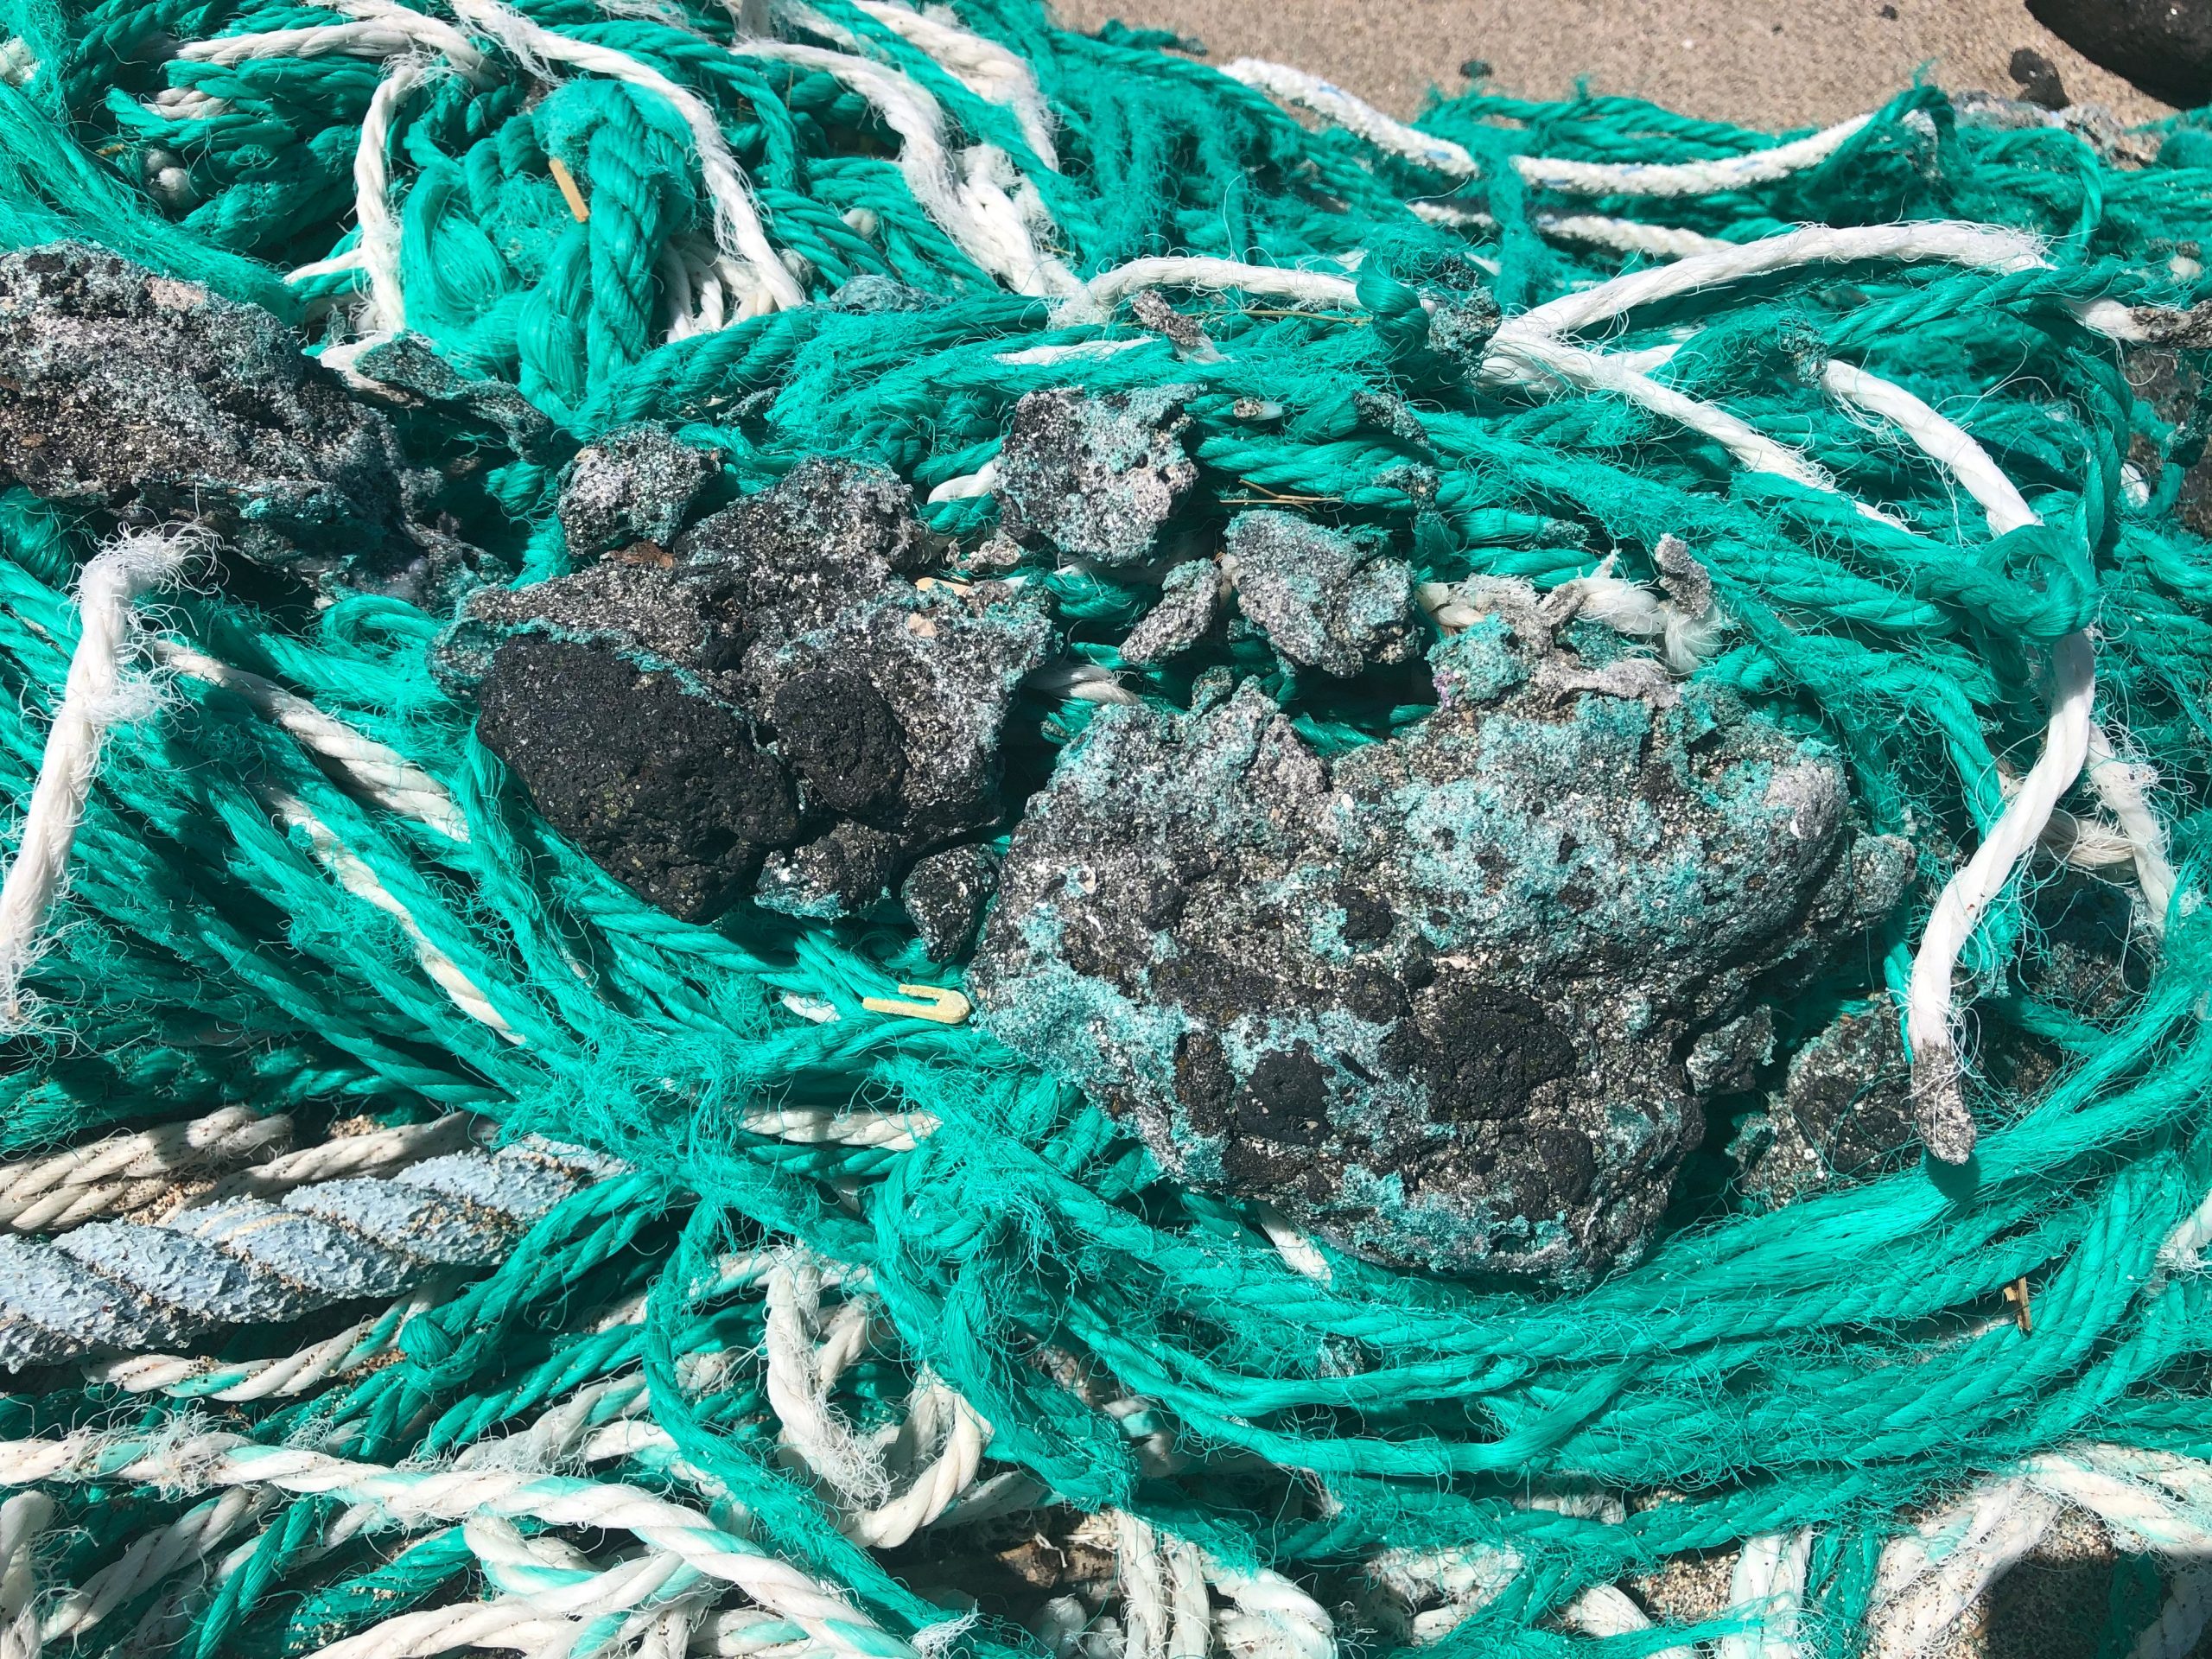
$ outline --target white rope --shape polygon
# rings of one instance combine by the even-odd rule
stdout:
[[[2157,783],[2157,772],[2149,766],[2120,759],[2103,726],[2092,721],[2088,733],[2086,775],[2094,793],[2117,825],[2135,874],[2145,924],[2155,938],[2163,938],[2177,878],[2168,856],[2168,841],[2164,825],[2149,806],[2148,791]]]
[[[1800,1659],[1806,1650],[1797,1636],[1814,1534],[1808,1529],[1793,1535],[1765,1535],[1745,1541],[1732,1573],[1729,1613],[1745,1621],[1745,1627],[1723,1636],[1716,1645],[1716,1659]]]
[[[1971,1154],[1978,1134],[1964,1098],[1952,1025],[1953,980],[1960,954],[1983,915],[2041,841],[2060,798],[2079,777],[2088,753],[2094,692],[2094,649],[2086,630],[2063,637],[2053,648],[2056,689],[2043,753],[1966,865],[1952,875],[1936,901],[1915,957],[1907,998],[1907,1037],[1912,1051],[1915,1111],[1924,1141],[1935,1157],[1955,1165]],[[1930,458],[1946,468],[1982,507],[1993,536],[2041,522],[2012,482],[1969,435],[1904,388],[1845,364],[1831,361],[1823,371],[1823,385],[1836,398],[1890,421]]]
[[[467,1113],[450,1113],[423,1123],[391,1126],[359,1134],[338,1135],[310,1147],[301,1147],[219,1180],[205,1192],[183,1198],[176,1210],[200,1207],[238,1197],[273,1199],[304,1185],[342,1179],[382,1178],[409,1166],[468,1148],[474,1143],[480,1122]]]
[[[1216,1632],[1222,1647],[1235,1659],[1335,1659],[1337,1646],[1333,1620],[1319,1603],[1284,1576],[1268,1569],[1239,1570],[1208,1558],[1205,1563],[1205,1576],[1233,1604],[1233,1609],[1216,1614]]]
[[[429,66],[425,60],[410,56],[394,61],[375,91],[363,119],[353,167],[359,265],[367,277],[369,294],[357,325],[363,334],[375,334],[403,329],[406,318],[400,271],[401,228],[390,200],[387,148],[391,127],[404,100],[426,79]]]
[[[1779,179],[1821,163],[1873,119],[1866,113],[1799,139],[1736,156],[1677,163],[1607,163],[1516,156],[1512,163],[1523,179],[1541,188],[1579,194],[1704,195]],[[1480,168],[1465,147],[1397,121],[1344,90],[1303,70],[1261,60],[1243,57],[1224,66],[1221,73],[1245,85],[1301,106],[1355,133],[1377,148],[1451,176],[1476,177]]]
[[[181,1567],[200,1560],[268,1506],[270,1495],[233,1489],[197,1504],[165,1527],[138,1536],[116,1560],[70,1589],[40,1614],[40,1637],[46,1642],[77,1637],[98,1625],[118,1607],[159,1584]]]
[[[823,1281],[818,1263],[804,1249],[783,1252],[772,1265],[765,1280],[764,1379],[770,1403],[781,1426],[779,1440],[844,1502],[861,1506],[880,1504],[890,1497],[890,1482],[879,1455],[828,1400],[836,1379],[867,1343],[868,1314],[864,1302],[844,1302],[817,1340]]]
[[[2208,1623],[2212,1623],[2212,1565],[2191,1564],[2178,1567],[2169,1579],[2168,1595],[2158,1618],[2140,1634],[2132,1651],[2132,1659],[2184,1659],[2195,1650]]]
[[[1294,1226],[1273,1205],[1259,1204],[1253,1206],[1252,1216],[1287,1266],[1302,1275],[1325,1286],[1332,1282],[1332,1268],[1311,1236]]]
[[[2040,1542],[2057,1513],[2056,1503],[2016,1478],[1987,1483],[1888,1544],[1880,1560],[1870,1613],[1869,1659],[1920,1659],[1944,1639],[1994,1580]]]
[[[976,265],[1020,294],[1066,296],[1082,286],[1060,260],[1039,250],[1019,211],[984,157],[958,171],[947,148],[944,112],[935,99],[908,75],[852,54],[772,40],[740,40],[730,49],[738,54],[815,69],[830,75],[865,99],[901,139],[898,165],[913,195],[927,213]]]
[[[230,1487],[270,1487],[296,1494],[332,1494],[358,1504],[378,1504],[400,1522],[462,1520],[475,1515],[535,1519],[552,1526],[629,1533],[651,1548],[675,1554],[703,1574],[734,1585],[760,1605],[796,1623],[823,1649],[865,1659],[920,1659],[913,1647],[879,1628],[845,1597],[747,1538],[715,1525],[697,1511],[633,1487],[578,1478],[485,1470],[448,1471],[404,1470],[345,1459],[303,1448],[264,1446],[221,1433],[157,1442],[134,1436],[84,1433],[60,1439],[0,1442],[0,1485],[18,1486],[48,1481],[122,1480],[188,1491]]]
[[[1612,1586],[1595,1586],[1563,1611],[1562,1621],[1583,1634],[1599,1638],[1631,1634],[1651,1629],[1653,1622],[1625,1592]],[[1697,1659],[1697,1650],[1693,1644],[1662,1648],[1649,1655],[1647,1659]]]
[[[53,1500],[42,1492],[25,1491],[0,1503],[0,1659],[39,1659],[44,1646],[35,1603],[39,1593],[34,1548],[53,1517]]]
[[[1119,302],[1141,289],[1164,286],[1241,290],[1256,295],[1320,305],[1350,306],[1357,303],[1355,282],[1347,276],[1291,268],[1259,266],[1222,258],[1205,257],[1151,257],[1135,260],[1095,276],[1084,284],[1080,293],[1058,308],[1053,326],[1109,318]]]
[[[157,1354],[134,1355],[85,1368],[88,1385],[118,1387],[126,1391],[233,1402],[296,1397],[316,1391],[333,1378],[352,1373],[397,1351],[400,1332],[409,1319],[445,1300],[445,1289],[430,1286],[402,1297],[381,1315],[362,1320],[334,1335],[283,1357],[226,1363],[205,1357]]]
[[[1501,327],[1500,334],[1567,334],[1656,302],[1800,265],[1859,261],[1940,262],[2003,273],[2044,266],[2043,243],[2022,232],[1961,221],[1923,221],[1906,224],[1859,227],[1808,226],[1623,275],[1510,317]]]
[[[894,0],[855,0],[858,9],[929,55],[970,92],[1011,111],[1033,151],[1050,169],[1058,169],[1052,111],[1027,60],[1011,49],[949,21],[950,13],[926,14]]]
[[[488,1027],[505,1041],[520,1046],[524,1042],[484,991],[444,950],[429,938],[407,906],[385,886],[371,866],[343,845],[334,834],[297,796],[266,785],[255,791],[281,823],[304,836],[313,854],[343,889],[397,919],[424,972],[463,1014]]]
[[[973,1487],[990,1434],[989,1426],[961,1395],[926,1371],[918,1381],[893,1446],[894,1460],[910,1463],[924,1454],[927,1459],[909,1477],[905,1489],[877,1507],[841,1518],[840,1527],[848,1537],[870,1548],[893,1548],[943,1516],[956,1501]]]
[[[58,1232],[101,1217],[138,1210],[173,1189],[180,1179],[270,1154],[289,1138],[292,1121],[284,1116],[261,1116],[242,1107],[227,1107],[201,1117],[102,1140],[46,1156],[0,1166],[0,1226],[16,1232]]]
[[[1146,1522],[1125,1510],[1109,1511],[1115,1531],[1116,1574],[1124,1637],[1122,1659],[1167,1659],[1173,1617],[1166,1568],[1158,1535]]]
[[[225,35],[182,42],[175,53],[181,59],[228,66],[258,59],[344,55],[387,59],[419,50],[436,54],[472,80],[481,80],[488,73],[488,60],[467,35],[439,17],[378,0],[337,0],[331,9],[353,16],[355,22]]]
[[[154,704],[149,684],[125,679],[124,669],[139,647],[132,609],[141,595],[175,577],[188,547],[181,536],[134,532],[120,537],[84,566],[76,586],[80,632],[69,664],[61,700],[48,733],[14,856],[0,885],[0,1033],[24,1031],[33,1021],[33,1001],[21,983],[41,949],[43,925],[60,890],[79,820],[90,795],[105,736],[111,725],[143,716]]]
[[[327,767],[337,780],[371,804],[415,819],[455,841],[467,842],[468,828],[457,803],[437,779],[391,748],[323,712],[313,702],[257,674],[226,664],[193,648],[166,638],[149,640],[149,649],[163,669],[232,691],[263,716],[286,731]]]
[[[1365,1564],[1366,1575],[1402,1603],[1405,1633],[1415,1645],[1427,1645],[1440,1640],[1510,1586],[1523,1565],[1521,1556],[1510,1548],[1465,1547],[1430,1551],[1387,1550]],[[1443,1606],[1421,1609],[1421,1603],[1432,1598],[1442,1600]]]

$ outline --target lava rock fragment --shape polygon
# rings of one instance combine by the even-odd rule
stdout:
[[[571,557],[583,558],[640,543],[664,548],[675,540],[691,503],[714,474],[714,460],[706,451],[678,442],[663,426],[643,424],[628,428],[577,453],[563,483],[556,508]]]
[[[516,642],[532,639],[583,648],[627,665],[636,677],[607,694],[698,705],[716,721],[749,732],[791,792],[794,819],[772,842],[750,832],[680,901],[704,914],[741,895],[792,916],[822,918],[863,913],[888,899],[916,861],[994,827],[1001,817],[1000,739],[1020,683],[1052,657],[1056,633],[1041,594],[999,583],[913,582],[932,553],[904,485],[887,471],[830,461],[808,461],[775,486],[702,520],[664,557],[643,557],[635,545],[564,578],[474,594],[439,649],[448,681],[493,691]],[[541,804],[566,798],[565,750],[588,740],[583,724],[570,737],[505,757]],[[607,857],[578,836],[605,868],[660,903],[670,882],[631,880],[639,860],[614,843]],[[633,717],[569,705],[545,716],[626,726]]]
[[[931,960],[942,963],[954,959],[968,950],[997,885],[1001,860],[995,850],[982,843],[968,843],[933,854],[917,862],[899,889],[899,899]]]
[[[1122,660],[1132,667],[1147,667],[1181,654],[1196,646],[1211,631],[1223,607],[1219,569],[1210,560],[1193,560],[1173,567],[1164,579],[1160,600],[1129,631],[1119,650]]]
[[[200,521],[247,557],[313,577],[337,574],[389,591],[409,592],[426,555],[405,522],[399,446],[383,415],[349,400],[339,378],[302,353],[300,340],[266,313],[84,245],[64,243],[0,254],[0,480],[13,479],[45,499],[111,511],[130,522]]]
[[[1185,385],[1169,385],[1096,396],[1065,388],[1033,392],[1020,399],[999,456],[998,486],[1002,525],[1019,540],[1043,539],[1062,554],[1116,567],[1141,563],[1152,556],[1159,534],[1198,475],[1184,447],[1190,423],[1184,408],[1197,389]]]
[[[610,874],[680,920],[708,919],[747,887],[769,849],[795,843],[803,832],[795,791],[787,772],[742,715],[684,691],[671,673],[642,669],[606,645],[523,634],[499,645],[480,692],[479,738],[524,779],[541,814]]]
[[[1816,967],[1828,947],[1888,911],[1907,880],[1910,848],[1853,829],[1844,773],[1832,752],[1693,683],[1670,700],[1570,688],[1574,674],[1535,672],[1535,652],[1489,618],[1431,653],[1458,663],[1453,700],[1411,732],[1325,760],[1253,683],[1176,716],[1137,705],[1102,709],[1017,827],[970,981],[985,1027],[1006,1044],[1106,1102],[1178,1179],[1269,1204],[1351,1250],[1438,1272],[1502,1270],[1577,1282],[1637,1255],[1653,1237],[1681,1160],[1703,1134],[1703,1101],[1680,1059],[1700,1034],[1739,1019],[1757,988]]]
[[[1792,1057],[1783,1084],[1770,1098],[1767,1110],[1747,1117],[1730,1150],[1739,1161],[1739,1188],[1762,1208],[1779,1208],[1814,1187],[1898,1168],[1909,1162],[1918,1142],[1911,1105],[1910,1070],[1895,1011],[1885,998],[1877,998],[1868,1009],[1842,1014]]]
[[[1409,662],[1422,648],[1413,574],[1402,561],[1375,555],[1351,537],[1287,512],[1268,510],[1245,512],[1230,523],[1227,540],[1241,613],[1261,629],[1284,658],[1338,677],[1352,677],[1370,665]]]
[[[2212,10],[2201,4],[2174,3],[2172,0],[2028,0],[2028,10],[2036,19],[2092,61],[2129,79],[2143,90],[2185,109],[2212,100]]]

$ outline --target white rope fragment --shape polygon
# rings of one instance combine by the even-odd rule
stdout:
[[[241,1107],[228,1107],[195,1119],[111,1137],[45,1156],[0,1166],[0,1226],[16,1232],[59,1232],[105,1215],[127,1213],[153,1202],[186,1177],[268,1154],[282,1147],[291,1135],[291,1120],[281,1115],[264,1116]]]
[[[0,887],[0,1033],[21,1032],[33,1022],[32,1002],[21,982],[38,954],[44,922],[63,885],[67,865],[110,726],[143,716],[154,705],[148,683],[126,680],[124,669],[139,647],[132,609],[140,596],[175,578],[188,547],[182,537],[135,532],[123,536],[84,566],[76,586],[80,629],[14,855]]]

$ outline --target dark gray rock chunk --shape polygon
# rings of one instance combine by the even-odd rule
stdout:
[[[1400,560],[1378,556],[1351,537],[1289,513],[1260,510],[1240,515],[1230,526],[1226,550],[1233,563],[1239,608],[1246,620],[1260,627],[1285,659],[1336,677],[1352,677],[1371,664],[1404,663],[1418,654],[1423,643],[1411,569]]]
[[[207,524],[243,556],[315,576],[337,573],[371,587],[409,593],[428,556],[405,524],[399,450],[385,417],[349,400],[339,378],[303,355],[297,338],[264,312],[79,244],[60,244],[0,255],[0,480],[11,478],[46,499],[112,511],[131,522],[196,521]]]
[[[1777,1209],[1806,1191],[1841,1179],[1863,1179],[1909,1163],[1918,1141],[1910,1099],[1910,1069],[1894,1009],[1885,998],[1877,998],[1866,1010],[1843,1014],[1793,1056],[1783,1087],[1770,1097],[1768,1110],[1748,1117],[1731,1150],[1738,1160],[1740,1189],[1763,1207]]]
[[[563,484],[556,507],[571,556],[585,558],[639,543],[664,549],[676,539],[690,505],[713,475],[715,462],[707,452],[677,442],[664,428],[649,424],[629,428],[578,452]]]
[[[2187,109],[2212,99],[2212,9],[2200,3],[2175,3],[2173,0],[2028,0],[2028,10],[2044,26],[2092,61],[2126,78],[2157,97]]]
[[[1093,397],[1070,388],[1029,393],[1020,401],[999,458],[998,491],[1004,527],[1019,539],[1042,538],[1062,554],[1114,566],[1140,563],[1152,556],[1157,536],[1198,474],[1184,446],[1190,423],[1183,408],[1196,389],[1174,385]]]
[[[1411,733],[1324,760],[1255,686],[1180,717],[1131,706],[1103,709],[1018,827],[969,982],[993,1034],[1106,1102],[1178,1178],[1274,1205],[1348,1249],[1439,1272],[1503,1270],[1580,1281],[1649,1245],[1682,1157],[1702,1135],[1702,1102],[1681,1059],[1700,1036],[1740,1018],[1758,984],[1815,968],[1827,947],[1888,910],[1905,882],[1910,849],[1853,830],[1842,769],[1828,750],[1692,685],[1670,701],[1564,688],[1568,673],[1537,674],[1493,617],[1433,653],[1452,673],[1453,700]]]
[[[649,901],[683,920],[706,920],[746,891],[768,849],[796,843],[804,831],[791,780],[744,715],[683,690],[671,673],[640,669],[608,646],[524,634],[499,645],[480,692],[479,737],[521,779],[543,817],[605,870]]]
[[[1143,667],[1172,658],[1196,646],[1211,629],[1222,609],[1220,572],[1212,561],[1195,560],[1174,567],[1163,581],[1160,599],[1129,632],[1119,651],[1122,660],[1133,667]]]
[[[580,648],[584,654],[517,659],[589,665],[606,696],[639,703],[630,714],[568,705],[537,720],[582,721],[563,741],[537,745],[548,766],[601,727],[656,719],[677,704],[709,711],[685,718],[750,733],[791,794],[793,823],[772,842],[750,833],[680,900],[702,914],[748,893],[766,907],[812,918],[863,913],[887,898],[918,858],[994,826],[1001,816],[1000,739],[1021,681],[1051,659],[1056,638],[1046,602],[1035,591],[1003,585],[910,582],[929,551],[904,485],[881,470],[810,461],[772,488],[712,516],[680,539],[677,556],[644,557],[636,545],[567,578],[474,594],[440,647],[442,670],[459,686],[481,679],[490,743],[504,728],[490,716],[511,653],[523,641]],[[637,857],[616,838],[577,836],[596,859],[659,903],[670,882],[632,880]],[[539,774],[539,759],[506,756],[558,827],[570,827],[545,801],[565,799],[566,779]],[[599,665],[620,664],[626,681]]]
[[[997,884],[1001,858],[994,849],[979,842],[950,848],[918,861],[901,886],[899,896],[932,961],[948,962],[963,953],[970,944]]]

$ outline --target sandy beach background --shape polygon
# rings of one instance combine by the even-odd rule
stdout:
[[[1568,93],[1580,76],[1597,92],[1639,95],[1683,111],[1773,130],[1827,123],[1875,106],[1922,72],[1946,88],[2016,92],[2006,67],[2015,48],[2033,48],[2056,66],[2073,99],[2101,103],[2131,123],[2169,113],[2169,108],[2074,53],[2029,16],[2021,0],[1056,0],[1064,21],[1090,29],[1115,16],[1129,24],[1167,28],[1203,41],[1216,63],[1243,54],[1272,58],[1320,73],[1395,115],[1415,114],[1431,86],[1462,91],[1458,67],[1469,58],[1488,60],[1496,88],[1547,98]]]

